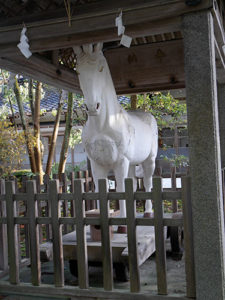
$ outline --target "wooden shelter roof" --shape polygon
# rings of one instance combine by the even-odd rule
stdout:
[[[221,47],[225,44],[224,31],[224,10],[223,1],[203,0],[119,0],[72,0],[68,1],[58,0],[6,0],[0,2],[0,67],[29,76],[47,83],[75,92],[80,91],[78,79],[75,70],[76,59],[71,46],[89,43],[104,42],[104,52],[109,64],[117,94],[133,93],[163,89],[173,89],[185,87],[182,29],[182,16],[187,13],[207,9],[212,10],[215,21],[215,29],[218,71],[218,77],[220,81],[225,80],[224,69],[224,54]],[[126,48],[120,45],[120,38],[117,34],[117,29],[115,25],[115,19],[122,9],[123,15],[123,21],[126,29],[125,33],[132,37],[132,43],[130,48]],[[17,47],[20,39],[20,33],[25,23],[30,47],[33,54],[28,60],[22,55]],[[70,18],[64,4],[70,2]]]

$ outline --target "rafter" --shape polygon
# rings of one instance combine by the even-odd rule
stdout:
[[[133,37],[139,37],[152,34],[159,34],[167,32],[180,30],[180,19],[182,14],[193,10],[207,8],[212,6],[212,0],[206,0],[196,7],[188,7],[183,0],[162,0],[150,1],[140,0],[135,2],[130,0],[128,1],[123,0],[121,1],[116,0],[114,1],[103,1],[100,8],[98,3],[91,3],[87,5],[77,7],[71,20],[72,24],[70,28],[68,25],[68,20],[65,16],[65,9],[63,18],[49,18],[48,20],[35,22],[25,23],[28,29],[27,33],[31,46],[31,51],[36,52],[69,47],[75,44],[80,44],[88,42],[107,41],[118,40],[117,32],[115,25],[115,18],[118,14],[118,8],[123,7],[123,17],[126,28],[126,33]],[[19,40],[22,24],[25,19],[19,18],[16,26],[3,26],[7,23],[0,24],[0,55],[13,53]],[[39,18],[33,16],[34,21]]]
[[[37,55],[34,55],[27,60],[26,58],[21,55],[13,56],[9,58],[0,58],[0,67],[8,70],[12,72],[21,74],[51,85],[74,92],[79,92],[80,94],[80,89],[77,74],[73,71],[67,70],[61,66],[56,66],[50,62],[44,59]]]

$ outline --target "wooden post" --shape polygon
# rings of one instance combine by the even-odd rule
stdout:
[[[43,179],[44,181],[44,193],[48,193],[49,191],[49,184],[50,178],[48,174],[45,174]],[[52,238],[51,225],[52,224],[47,224],[45,225],[46,231],[46,241],[48,241]],[[46,204],[45,209],[45,216],[47,217],[51,214],[50,211],[50,206],[49,201],[45,201]]]
[[[70,174],[70,178],[69,178],[71,183],[70,186],[70,193],[74,193],[74,183],[73,185],[75,176],[74,172],[71,172]],[[71,205],[70,212],[72,217],[75,217],[75,206],[74,201],[71,201]],[[70,227],[72,228],[70,229],[75,230],[75,224]]]
[[[34,176],[34,177],[36,185],[36,191],[37,193],[41,193],[41,180],[40,175],[38,175]],[[43,241],[42,226],[43,225],[40,225],[39,236],[39,242],[42,243]],[[42,209],[41,200],[38,204],[37,202],[38,210],[38,215],[41,216],[42,216]]]
[[[136,110],[137,108],[137,95],[131,95],[131,101],[130,99],[131,103],[131,110]]]
[[[35,182],[33,181],[27,181],[26,189],[27,193],[27,203],[29,223],[30,252],[31,266],[31,281],[33,285],[38,286],[40,285],[41,281],[41,272],[40,259],[39,238],[39,225],[37,225],[36,220],[38,216],[38,205],[36,199],[36,189]]]
[[[101,232],[102,253],[103,269],[103,279],[104,289],[109,291],[113,289],[113,277],[112,256],[112,251],[110,235],[109,219],[109,202],[107,198],[107,188],[106,181],[106,179],[99,180],[99,194],[100,210]]]
[[[67,177],[66,173],[62,173],[60,176],[62,184],[62,191],[63,193],[67,193],[67,189],[68,185],[67,181]],[[68,208],[68,202],[69,201],[65,200],[63,202],[63,215],[64,217],[68,217],[69,213]],[[64,234],[68,233],[69,229],[69,225],[65,224],[63,227],[63,232]]]
[[[87,289],[89,285],[88,280],[88,261],[87,254],[86,233],[86,228],[84,224],[85,211],[84,206],[84,201],[82,197],[82,194],[83,190],[81,180],[77,179],[78,180],[74,180],[74,191],[73,198],[75,202],[76,220],[76,225],[77,247],[77,251],[78,273],[78,277],[79,287],[82,289]]]
[[[52,233],[53,237],[53,252],[54,270],[55,286],[58,287],[63,287],[64,285],[64,263],[63,256],[62,235],[62,225],[60,225],[59,221],[60,213],[59,200],[58,202],[59,181],[57,180],[51,180],[49,184],[49,200],[51,204]]]
[[[7,235],[7,228],[6,224],[0,224],[0,270],[7,270],[8,268],[8,254]],[[6,217],[6,201],[0,201],[0,216],[2,217]],[[5,195],[5,180],[1,179],[0,180],[0,195]]]
[[[19,282],[19,264],[18,247],[19,247],[17,226],[14,222],[14,218],[16,215],[16,204],[13,198],[13,196],[15,193],[15,187],[14,182],[6,182],[6,187],[5,185],[6,193],[6,200],[7,222],[7,228],[8,246],[9,268],[9,280],[11,284],[18,284]]]
[[[197,299],[211,300],[211,299],[218,300],[225,298],[225,288],[224,281],[225,275],[224,222],[221,182],[221,162],[220,153],[218,117],[217,88],[214,27],[213,18],[210,11],[205,10],[184,15],[183,20],[183,29],[187,102],[188,123],[190,167],[190,172],[192,180],[191,189],[194,239],[195,261],[196,289],[196,295]]]
[[[125,179],[125,197],[126,201],[127,221],[127,233],[128,243],[129,259],[130,281],[130,291],[133,292],[139,292],[140,290],[140,278],[138,260],[137,248],[136,227],[136,202],[134,198],[133,183],[132,178],[127,178],[129,179]]]
[[[176,167],[174,166],[175,167],[171,167],[171,182],[172,190],[175,191],[176,191],[177,186],[176,181]],[[173,213],[177,212],[178,208],[177,199],[173,199],[172,202],[172,211]]]
[[[157,177],[156,177],[154,178],[153,179],[153,190],[154,212],[154,218],[155,234],[156,256],[156,264],[157,276],[158,294],[165,295],[167,294],[167,287],[166,264],[166,260],[165,239],[164,235],[163,216],[163,210],[162,189],[162,185],[161,178]]]
[[[191,199],[191,182],[190,177],[182,177],[182,204],[184,224],[184,235],[185,257],[185,265],[186,279],[186,283],[187,297],[192,298],[196,298],[195,275],[194,250],[193,237],[193,235],[192,214]]]

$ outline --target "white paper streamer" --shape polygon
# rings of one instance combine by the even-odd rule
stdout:
[[[23,55],[27,58],[29,58],[32,54],[32,53],[29,49],[29,45],[28,41],[29,43],[27,36],[25,34],[27,30],[27,29],[28,28],[24,27],[21,32],[20,41],[20,42],[17,46],[20,50]]]
[[[62,90],[61,100],[63,103],[63,101],[68,99],[68,92],[66,90]]]
[[[132,40],[132,38],[124,34],[123,34],[121,39],[120,44],[124,46],[129,48],[131,44]]]
[[[122,10],[120,14],[117,18],[116,17],[115,23],[118,29],[118,36],[119,36],[125,32],[125,26],[123,26],[122,19]]]
[[[118,31],[118,36],[122,35],[120,43],[122,45],[129,48],[131,44],[132,40],[132,38],[124,34],[125,30],[125,26],[123,26],[122,15],[122,10],[117,18],[116,16],[115,23],[116,27],[117,25]]]

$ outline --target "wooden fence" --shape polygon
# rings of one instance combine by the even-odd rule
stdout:
[[[184,297],[160,296],[158,295],[167,295],[167,279],[166,256],[164,233],[164,226],[184,226],[185,257],[187,297],[195,297],[194,263],[192,235],[192,223],[190,199],[190,178],[182,178],[182,191],[162,191],[161,178],[154,178],[152,192],[134,192],[132,179],[125,179],[125,192],[121,193],[115,192],[107,192],[105,180],[99,180],[99,193],[83,193],[83,184],[81,180],[73,180],[73,193],[59,193],[59,180],[50,180],[49,189],[47,193],[37,193],[35,181],[27,181],[26,193],[15,194],[15,184],[7,181],[0,197],[1,213],[0,218],[0,229],[7,231],[8,248],[2,251],[7,251],[9,262],[9,282],[0,281],[0,290],[5,293],[17,292],[19,294],[45,294],[55,296],[63,296],[89,299],[131,299],[132,294],[139,299],[185,299]],[[153,296],[141,291],[137,251],[136,226],[154,226],[155,230],[156,261],[158,296]],[[130,290],[125,293],[113,290],[112,250],[109,225],[127,225],[130,280]],[[101,225],[103,273],[103,290],[91,288],[89,291],[87,256],[86,225]],[[76,225],[78,273],[78,287],[64,286],[64,264],[62,238],[62,225]],[[39,233],[40,227],[50,223],[52,227],[53,245],[54,279],[55,283],[54,287],[41,284],[41,273]],[[29,240],[31,271],[31,284],[20,283],[19,272],[20,271],[17,227],[22,224],[29,226]],[[138,218],[135,213],[135,200],[145,200],[153,198],[154,206],[154,218]],[[172,214],[165,216],[163,210],[163,200],[172,200],[181,198],[183,202],[183,215],[178,218],[172,218]],[[115,218],[109,217],[109,200],[126,199],[127,218]],[[100,200],[100,217],[86,217],[84,206],[86,200]],[[76,216],[61,217],[61,207],[64,200],[74,204]],[[38,204],[43,201],[47,201],[49,208],[48,216],[40,216],[38,212]],[[19,216],[16,204],[26,200],[28,209],[25,216]]]

